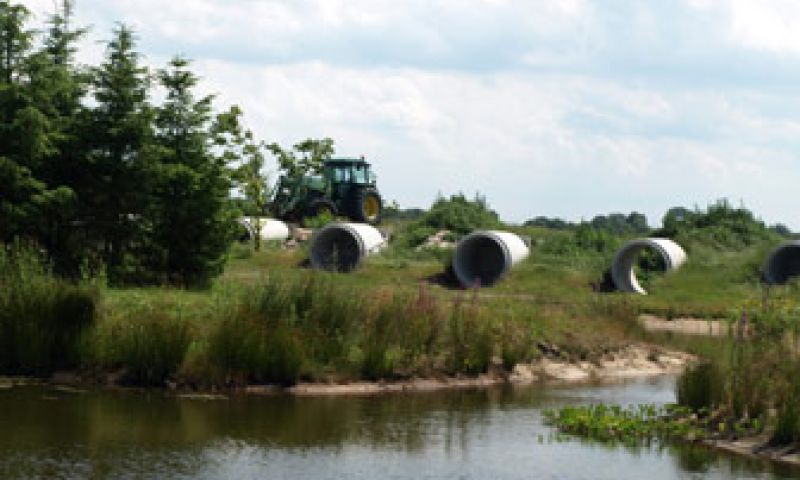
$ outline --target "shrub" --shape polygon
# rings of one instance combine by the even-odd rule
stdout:
[[[657,232],[655,236],[664,236],[673,238],[690,251],[694,248],[702,246],[710,247],[721,250],[741,249],[765,241],[776,241],[780,240],[780,235],[766,226],[763,221],[756,218],[752,212],[743,206],[733,207],[728,200],[722,199],[708,206],[706,210],[695,209],[691,210],[680,207],[670,209],[665,215],[662,222],[663,228]]]
[[[413,248],[419,246],[431,235],[440,230],[448,230],[454,235],[453,240],[478,229],[485,229],[498,228],[502,225],[496,212],[490,209],[484,197],[477,195],[471,201],[462,194],[456,194],[447,199],[440,197],[435,201],[429,210],[416,220],[407,224],[405,228],[398,234],[395,243],[404,248]]]

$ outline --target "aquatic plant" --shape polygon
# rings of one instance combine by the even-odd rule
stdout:
[[[695,439],[703,438],[707,431],[691,420],[688,409],[675,405],[657,406],[650,403],[624,407],[617,405],[610,406],[599,404],[586,406],[568,407],[557,410],[546,410],[542,413],[547,423],[558,428],[561,432],[601,442],[619,442],[627,444],[646,444],[654,440],[662,440],[691,438]]]

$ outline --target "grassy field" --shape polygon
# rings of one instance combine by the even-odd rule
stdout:
[[[5,261],[3,282],[8,286],[0,300],[7,313],[1,323],[0,339],[12,345],[24,336],[38,354],[34,362],[19,350],[18,358],[5,358],[0,373],[46,374],[54,370],[77,369],[89,378],[138,385],[162,385],[168,381],[194,388],[305,381],[408,378],[412,376],[473,375],[493,370],[510,370],[515,363],[554,354],[566,359],[591,359],[646,337],[635,318],[643,312],[672,317],[734,318],[744,305],[756,305],[764,293],[758,281],[758,267],[771,246],[766,242],[732,254],[695,246],[685,267],[672,275],[646,273],[647,297],[608,292],[603,278],[614,251],[626,238],[614,237],[600,249],[571,247],[571,233],[538,228],[518,230],[532,239],[532,254],[493,288],[466,291],[453,286],[444,275],[449,254],[394,247],[367,259],[359,270],[350,274],[315,272],[308,268],[306,246],[290,250],[271,244],[258,253],[243,245],[233,245],[224,274],[215,280],[210,290],[196,291],[173,288],[108,288],[99,279],[74,285],[54,278],[29,257],[27,267]],[[70,315],[72,305],[85,305],[77,322],[58,320],[60,308]],[[67,332],[54,340],[46,328],[64,324]],[[31,324],[43,329],[32,336]]]

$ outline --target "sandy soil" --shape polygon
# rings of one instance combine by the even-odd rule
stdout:
[[[720,336],[728,335],[729,326],[727,322],[719,320],[712,320],[692,318],[677,318],[670,320],[654,315],[644,314],[639,316],[638,320],[644,327],[647,331],[672,332],[693,335]]]

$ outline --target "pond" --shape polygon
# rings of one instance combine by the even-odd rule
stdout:
[[[83,391],[31,386],[0,389],[0,478],[49,478],[358,479],[673,479],[716,478],[767,479],[798,478],[800,470],[744,459],[699,447],[637,448],[613,447],[557,437],[542,421],[541,409],[596,402],[628,404],[673,402],[674,377],[660,377],[612,385],[510,387],[361,397],[244,397],[221,400],[182,398],[162,392]]]

